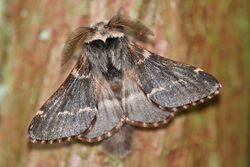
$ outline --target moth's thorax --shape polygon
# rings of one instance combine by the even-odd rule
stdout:
[[[130,66],[131,59],[129,50],[128,49],[128,45],[126,37],[122,37],[120,38],[107,38],[106,42],[103,41],[99,39],[100,40],[95,40],[84,45],[84,52],[89,62],[91,69],[95,71],[98,71],[104,75],[109,79],[116,77],[121,77],[122,69],[125,69]]]
[[[101,40],[105,43],[108,38],[119,38],[124,36],[124,33],[120,31],[119,31],[116,29],[109,27],[108,22],[109,21],[102,21],[104,22],[100,22],[90,26],[90,28],[94,31],[91,33],[93,33],[92,35],[88,37],[85,41],[85,43],[89,43],[96,40]]]

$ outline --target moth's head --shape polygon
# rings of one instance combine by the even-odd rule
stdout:
[[[120,30],[122,29],[115,28],[111,26],[110,21],[102,21],[90,26],[91,35],[90,35],[86,38],[85,43],[88,43],[97,40],[101,40],[105,43],[108,38],[119,38],[124,36],[124,33]]]
[[[109,38],[118,38],[126,36],[124,35],[129,35],[131,34],[135,36],[135,38],[139,39],[139,40],[144,38],[146,39],[148,35],[153,35],[152,31],[141,23],[140,21],[136,20],[134,20],[118,13],[118,14],[113,17],[108,21],[99,22],[89,27],[80,27],[71,33],[65,44],[63,51],[63,54],[62,65],[66,63],[75,53],[76,52],[81,49],[83,45],[87,44],[96,40],[100,40],[104,42]]]

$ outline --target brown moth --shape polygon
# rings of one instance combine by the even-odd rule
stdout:
[[[150,30],[138,21],[128,19],[120,14],[118,14],[109,21],[100,22],[90,27],[81,27],[76,29],[70,36],[66,42],[63,54],[62,64],[64,64],[78,51],[79,57],[75,66],[67,78],[54,94],[44,103],[31,122],[28,131],[29,140],[34,143],[59,143],[63,141],[69,141],[74,138],[87,142],[96,142],[106,139],[104,142],[104,149],[110,153],[117,154],[122,157],[129,153],[131,146],[131,135],[133,126],[146,127],[156,127],[168,123],[175,115],[177,111],[188,108],[209,99],[218,94],[221,84],[211,75],[196,67],[180,63],[160,56],[146,49],[139,46],[128,39],[127,34],[131,31],[140,36],[145,37],[152,34]]]

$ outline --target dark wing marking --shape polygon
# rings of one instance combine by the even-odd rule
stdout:
[[[173,115],[171,112],[161,110],[155,105],[150,102],[145,94],[138,85],[135,80],[132,79],[132,77],[128,76],[124,78],[124,83],[125,95],[123,99],[123,104],[125,105],[124,107],[127,114],[127,118],[126,120],[129,124],[136,125],[144,127],[149,127],[151,126],[156,127],[163,124],[167,123]]]
[[[150,100],[162,107],[168,108],[172,108],[173,111],[176,111],[178,107],[186,108],[190,104],[195,104],[200,101],[203,102],[206,98],[210,98],[214,95],[219,93],[219,90],[221,86],[219,82],[211,75],[205,72],[198,68],[192,66],[179,63],[159,56],[144,49],[142,49],[135,45],[131,43],[130,47],[134,57],[135,62],[135,70],[139,79],[139,83],[144,91],[147,95]]]
[[[37,113],[33,119],[29,127],[28,132],[29,137],[33,142],[37,141],[42,143],[47,142],[51,143],[56,139],[60,141],[65,138],[78,135],[82,133],[88,129],[91,125],[91,123],[94,119],[97,111],[96,106],[96,99],[94,93],[93,80],[93,76],[89,74],[88,68],[88,64],[87,60],[81,57],[76,65],[70,74],[64,82],[59,88],[43,105]]]
[[[103,139],[111,136],[121,128],[124,122],[123,111],[120,102],[118,101],[110,87],[110,85],[107,81],[103,76],[96,77],[98,101],[97,107],[98,105],[98,111],[96,115],[96,120],[94,125],[93,126],[86,135],[83,135],[78,139],[89,142],[100,141]]]

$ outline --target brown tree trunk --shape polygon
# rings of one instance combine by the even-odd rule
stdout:
[[[249,33],[250,5],[248,1],[242,0],[230,0],[224,1],[212,0],[208,1],[198,0],[187,1],[175,0],[93,0],[76,1],[64,0],[42,0],[38,1],[32,0],[1,0],[0,5],[0,148],[0,167],[29,166],[57,166],[70,167],[84,166],[88,167],[111,166],[146,167],[157,167],[174,166],[179,167],[207,166],[211,167],[230,166],[247,166],[247,159],[250,155],[247,151],[248,145],[249,114],[250,56],[250,38]],[[62,47],[68,33],[76,27],[107,19],[116,14],[120,7],[123,7],[128,15],[139,19],[152,29],[155,35],[152,43],[144,45],[154,52],[166,57],[200,67],[216,76],[221,82],[223,86],[220,96],[200,106],[178,115],[167,127],[156,130],[136,130],[134,138],[134,152],[124,161],[104,155],[99,144],[91,145],[78,142],[73,142],[69,144],[55,145],[41,145],[29,144],[26,134],[28,124],[38,108],[55,90],[69,72],[70,67],[60,68]]]

